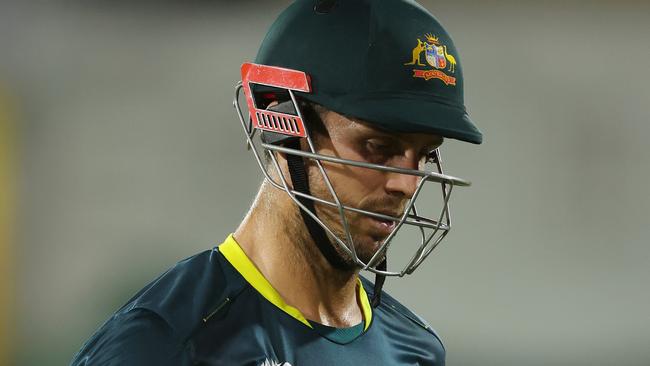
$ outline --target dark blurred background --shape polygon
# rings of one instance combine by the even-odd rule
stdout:
[[[241,62],[252,60],[268,26],[289,1],[6,1],[0,2],[0,324],[0,365],[64,365],[98,326],[136,291],[176,261],[217,244],[237,226],[262,178],[246,148],[231,101]],[[443,149],[446,172],[473,180],[474,187],[456,190],[452,202],[455,229],[437,251],[412,277],[387,280],[387,289],[430,322],[446,342],[449,366],[567,366],[650,366],[650,193],[649,107],[650,92],[650,4],[646,1],[462,1],[422,1],[446,26],[454,38],[464,67],[468,110],[486,136],[481,147],[448,140]]]

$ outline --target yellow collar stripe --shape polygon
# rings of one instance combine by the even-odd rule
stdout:
[[[263,297],[286,313],[307,326],[313,328],[309,322],[299,310],[285,303],[281,296],[272,286],[247,256],[231,234],[226,239],[219,247],[219,250],[224,256],[254,289],[260,293]],[[361,299],[361,306],[364,319],[364,332],[369,327],[372,319],[372,312],[368,297],[362,285],[360,279],[358,285],[358,298]]]
[[[357,284],[358,292],[358,298],[360,299],[363,316],[365,324],[364,325],[364,331],[366,331],[370,325],[372,320],[372,308],[369,301],[368,296],[366,292],[360,279],[358,279],[358,286]]]
[[[219,250],[224,256],[252,287],[256,290],[265,298],[273,304],[297,320],[311,328],[311,325],[299,310],[285,303],[280,295],[271,285],[244,252],[231,234],[227,238],[224,243],[219,246]]]

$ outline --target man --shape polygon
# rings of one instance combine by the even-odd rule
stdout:
[[[462,71],[454,45],[443,27],[422,7],[409,0],[351,0],[329,1],[297,0],[274,22],[261,46],[255,63],[244,63],[235,103],[249,146],[266,177],[251,208],[238,229],[219,246],[180,262],[138,293],[90,338],[71,363],[78,365],[444,365],[445,353],[442,343],[430,326],[380,289],[386,276],[405,276],[416,268],[450,230],[448,202],[452,187],[469,183],[442,173],[438,148],[446,137],[480,144],[482,136],[464,112]],[[414,227],[420,238],[414,254],[409,254],[403,266],[392,268],[387,263],[397,258],[390,249],[402,250],[402,243],[391,244],[399,229]],[[426,185],[442,188],[440,212],[427,219],[414,203]],[[376,274],[374,284],[358,276],[361,268]],[[249,115],[244,117],[242,98],[246,100]]]

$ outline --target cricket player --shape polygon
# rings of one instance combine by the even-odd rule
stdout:
[[[468,116],[463,101],[463,78],[459,55],[448,33],[428,11],[412,0],[297,0],[281,13],[264,38],[254,62],[243,63],[233,103],[249,150],[265,177],[251,207],[239,227],[218,246],[181,261],[147,285],[109,318],[75,355],[71,365],[249,365],[254,366],[355,365],[445,365],[445,351],[441,339],[427,323],[381,289],[386,277],[402,277],[413,272],[450,231],[449,197],[454,187],[470,185],[467,181],[443,174],[439,149],[445,137],[480,144],[483,137]],[[397,232],[415,229],[413,252],[399,256],[410,245]],[[426,189],[437,193],[438,204],[416,200]],[[372,282],[359,275],[362,270],[375,277]]]

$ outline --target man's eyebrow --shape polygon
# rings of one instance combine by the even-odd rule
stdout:
[[[388,143],[402,147],[406,146],[410,143],[408,138],[395,133],[374,127],[370,127],[365,122],[357,120],[352,120],[353,122],[358,123],[362,134],[365,138],[372,137],[376,137],[386,139]],[[430,141],[426,141],[422,148],[422,151],[430,152],[440,147],[444,141],[444,137],[439,136],[434,140]]]
[[[378,130],[380,129],[371,128],[364,126],[364,128],[360,131],[362,136],[365,138],[380,138],[385,140],[393,144],[402,144],[402,140],[393,134],[386,131]]]

